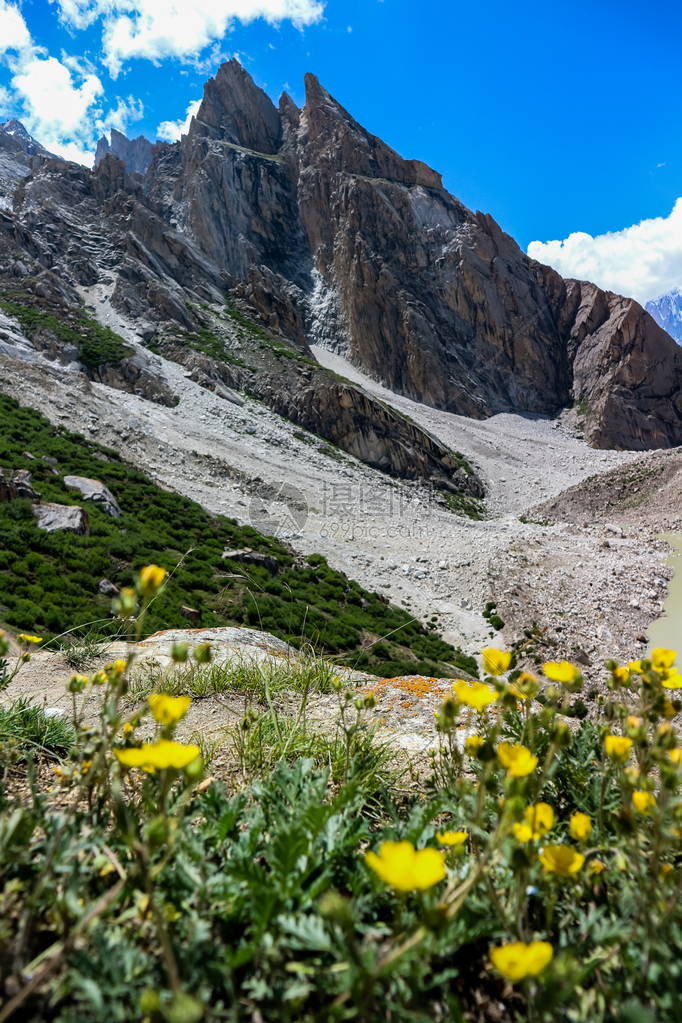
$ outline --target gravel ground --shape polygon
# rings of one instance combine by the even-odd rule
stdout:
[[[478,468],[487,486],[489,517],[479,522],[455,515],[418,485],[392,480],[333,449],[249,399],[240,407],[192,383],[179,365],[151,355],[154,367],[181,400],[173,410],[87,380],[81,375],[14,348],[15,356],[0,353],[0,389],[41,410],[48,418],[111,446],[161,484],[196,499],[207,508],[277,534],[305,553],[322,552],[332,565],[425,619],[437,613],[443,637],[474,653],[491,637],[490,629],[481,612],[486,600],[497,599],[506,625],[504,640],[511,640],[536,619],[558,643],[556,652],[570,657],[582,649],[596,672],[601,653],[624,657],[642,653],[641,635],[659,612],[665,592],[667,548],[648,524],[646,509],[614,533],[612,509],[594,508],[590,522],[562,521],[559,502],[552,517],[532,510],[593,476],[627,468],[646,455],[590,449],[580,438],[570,412],[552,421],[505,414],[480,422],[445,413],[392,394],[331,353],[315,351],[320,362],[367,387],[464,455]],[[99,317],[135,343],[135,334],[109,307],[101,290],[86,297],[97,306]],[[296,492],[296,504],[281,499],[283,486]]]

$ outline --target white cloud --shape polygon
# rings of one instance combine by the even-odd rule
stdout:
[[[102,18],[102,38],[103,60],[113,77],[117,76],[126,62],[134,58],[146,58],[157,62],[168,57],[189,59],[197,55],[210,44],[223,38],[231,24],[236,20],[247,23],[260,18],[274,25],[288,19],[299,28],[319,21],[323,16],[324,0],[175,0],[170,4],[165,0],[57,0],[62,20],[71,27],[82,29]]]
[[[118,98],[114,106],[105,113],[101,103],[104,92],[102,82],[90,63],[84,58],[62,54],[60,59],[50,55],[45,49],[34,44],[22,15],[16,6],[0,0],[0,60],[9,67],[11,91],[0,87],[0,112],[11,108],[22,119],[28,130],[50,151],[66,159],[92,166],[96,137],[111,126],[123,130],[129,121],[139,119],[143,114],[142,103],[133,97]]]
[[[595,236],[582,232],[575,232],[563,240],[533,241],[528,247],[529,256],[552,266],[563,276],[589,280],[606,289],[635,298],[642,303],[657,297],[682,284],[682,198],[678,198],[669,216],[648,219],[620,231]]]
[[[0,117],[3,117],[11,111],[12,107],[11,97],[9,91],[1,85],[0,87]]]
[[[17,5],[8,3],[7,0],[0,0],[0,55],[9,50],[19,51],[31,46],[31,37],[25,21]]]
[[[55,57],[34,56],[21,65],[12,78],[12,86],[21,98],[27,117],[40,134],[41,139],[78,135],[81,131],[83,122],[98,97],[103,94],[103,86],[97,75],[90,73],[83,75],[80,84],[76,84],[73,71]]]
[[[107,130],[114,128],[124,133],[129,123],[139,121],[144,115],[144,106],[142,101],[129,96],[126,100],[119,98],[115,107],[101,117],[97,118],[95,126],[98,134],[102,134]]]
[[[168,120],[160,123],[157,129],[157,135],[159,139],[170,142],[178,142],[182,135],[188,132],[192,117],[196,115],[201,103],[201,99],[197,99],[188,104],[185,118],[176,122]]]

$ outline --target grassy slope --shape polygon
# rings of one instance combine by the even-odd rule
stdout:
[[[145,623],[149,632],[169,627],[239,624],[261,628],[297,645],[308,640],[322,653],[337,655],[341,661],[385,675],[413,672],[444,675],[458,673],[445,667],[447,663],[475,672],[475,663],[410,619],[409,615],[330,568],[320,555],[300,560],[287,546],[224,517],[208,515],[198,504],[160,488],[141,473],[122,462],[116,453],[53,426],[41,415],[0,394],[0,467],[7,471],[28,468],[43,499],[77,505],[81,496],[63,486],[62,475],[76,474],[101,480],[113,491],[124,513],[121,519],[113,520],[91,503],[85,504],[92,524],[89,537],[60,532],[49,534],[36,528],[28,500],[0,504],[0,623],[50,636],[109,615],[110,600],[98,594],[98,583],[104,576],[118,585],[131,584],[134,569],[153,561],[176,573],[151,610]],[[248,547],[276,556],[281,571],[273,577],[262,567],[249,567],[222,559],[223,549]],[[199,621],[190,623],[180,610],[183,604],[199,610]],[[45,455],[58,459],[60,475],[55,475],[42,459]],[[372,649],[371,642],[390,633],[391,639]]]

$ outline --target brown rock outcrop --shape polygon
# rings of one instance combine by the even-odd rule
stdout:
[[[638,304],[584,282],[568,281],[527,257],[489,215],[471,211],[444,189],[439,174],[417,160],[406,160],[364,128],[310,75],[306,76],[306,103],[300,111],[286,93],[277,108],[237,61],[230,61],[207,83],[200,109],[180,143],[155,145],[144,177],[131,174],[109,153],[94,173],[44,158],[15,192],[12,217],[0,215],[0,237],[58,278],[64,292],[103,280],[113,280],[112,301],[122,312],[147,324],[161,322],[191,333],[205,326],[201,308],[222,302],[227,291],[247,304],[260,324],[288,339],[307,357],[312,342],[340,351],[365,372],[411,398],[457,413],[481,418],[504,411],[549,416],[574,403],[584,412],[586,438],[597,447],[647,448],[682,444],[682,352]],[[345,410],[333,389],[278,395],[272,379],[258,386],[297,422],[310,421],[309,408],[334,407],[346,446],[382,464],[379,439],[390,431],[381,414],[355,397]],[[15,257],[11,271],[21,277],[22,259]],[[255,357],[261,343],[254,335]],[[394,451],[388,461],[401,462]]]

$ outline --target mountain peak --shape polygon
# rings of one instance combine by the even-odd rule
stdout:
[[[209,79],[205,86],[203,99],[194,121],[192,134],[199,137],[206,136],[230,142],[258,152],[270,154],[279,151],[282,138],[281,123],[279,113],[266,93],[258,87],[239,61],[233,59],[221,65],[214,78]]]
[[[0,129],[5,133],[24,140],[31,141],[35,141],[25,127],[22,122],[16,119],[11,119],[0,124]]]
[[[110,154],[115,156],[122,161],[127,171],[134,173],[145,174],[151,162],[153,153],[153,144],[147,139],[141,135],[134,139],[130,139],[123,133],[112,127],[110,131],[110,142],[104,135],[98,140],[95,157],[94,167],[97,168],[105,157]]]
[[[647,302],[645,308],[659,325],[678,343],[682,344],[682,288],[677,287],[651,301]]]

